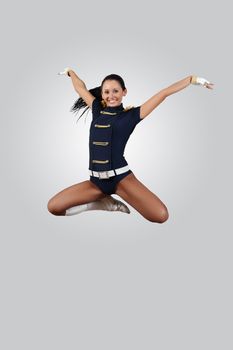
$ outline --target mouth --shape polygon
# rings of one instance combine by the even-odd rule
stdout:
[[[117,102],[116,100],[111,100],[107,101],[109,104],[113,104]]]

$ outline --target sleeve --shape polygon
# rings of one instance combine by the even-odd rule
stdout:
[[[133,118],[134,127],[140,122],[144,119],[141,119],[140,116],[140,107],[142,106],[136,106],[138,107],[134,107],[132,111],[132,120]]]
[[[93,118],[91,119],[95,120],[98,116],[99,117],[100,112],[102,108],[102,106],[101,101],[97,98],[95,98],[92,103],[91,110],[92,110],[92,114]]]
[[[132,133],[138,123],[140,123],[143,119],[140,118],[140,107],[142,106],[136,106],[138,107],[134,107],[128,111],[128,115],[127,122],[128,123],[127,128],[129,132],[129,136]]]

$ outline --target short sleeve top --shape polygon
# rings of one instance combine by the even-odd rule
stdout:
[[[92,103],[92,122],[90,128],[90,137],[89,141],[90,153],[90,160],[89,167],[90,169],[99,171],[104,170],[109,170],[124,166],[128,164],[124,157],[124,150],[127,142],[136,125],[142,121],[140,117],[140,106],[125,109],[122,103],[120,106],[112,107],[103,107],[99,99],[95,98]],[[110,161],[106,165],[100,164],[93,164],[93,158],[98,158],[100,161],[105,159]],[[100,142],[108,142],[107,147],[98,147]]]

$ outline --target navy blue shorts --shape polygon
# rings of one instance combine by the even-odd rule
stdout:
[[[107,195],[114,194],[115,192],[117,183],[132,172],[133,171],[129,170],[121,174],[113,176],[107,179],[101,179],[97,177],[91,176],[90,177],[90,181],[94,183],[104,194],[109,194]]]

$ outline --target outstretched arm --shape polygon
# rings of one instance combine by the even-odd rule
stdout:
[[[177,92],[185,88],[191,84],[199,84],[204,86],[210,89],[212,89],[214,84],[210,83],[206,80],[193,75],[191,75],[163,89],[153,96],[140,107],[140,118],[142,119],[144,118],[154,110],[164,99],[172,94]]]
[[[83,80],[81,80],[78,76],[71,68],[67,67],[68,68],[65,68],[64,72],[57,73],[60,74],[64,74],[70,76],[73,85],[75,90],[90,108],[92,105],[92,103],[95,98],[96,97],[92,95],[87,88]]]
[[[171,85],[164,89],[163,90],[164,93],[166,97],[170,96],[170,95],[179,91],[185,88],[191,84],[192,75],[191,75]]]

